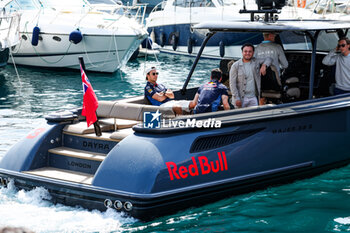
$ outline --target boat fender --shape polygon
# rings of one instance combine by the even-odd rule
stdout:
[[[78,44],[83,38],[83,36],[79,29],[72,31],[69,36],[69,41],[75,44]]]
[[[152,49],[152,46],[153,42],[151,38],[149,37],[147,37],[147,38],[143,40],[142,44],[142,48]]]
[[[221,41],[220,40],[219,45],[220,56],[223,57],[225,56],[225,45],[223,41]]]
[[[32,38],[31,44],[34,46],[37,46],[38,45],[40,30],[41,29],[37,26],[36,25],[33,29]]]
[[[173,50],[176,51],[178,43],[178,37],[176,33],[174,32],[172,33],[171,33],[170,37],[170,41],[172,45]]]
[[[187,50],[190,55],[193,51],[193,41],[190,37],[187,42]]]
[[[166,37],[164,33],[162,31],[160,34],[160,43],[161,47],[164,47],[166,41]]]

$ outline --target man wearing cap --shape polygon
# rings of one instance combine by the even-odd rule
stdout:
[[[174,94],[171,90],[166,88],[164,85],[160,84],[157,83],[158,75],[159,74],[156,69],[156,67],[150,67],[145,71],[146,73],[146,77],[147,83],[145,87],[145,96],[150,102],[153,105],[164,107],[171,107],[173,111],[176,115],[180,115],[182,114],[182,110],[186,110],[189,111],[189,107],[190,101],[174,101]]]

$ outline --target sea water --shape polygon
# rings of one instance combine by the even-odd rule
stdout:
[[[103,211],[89,211],[80,207],[70,207],[59,204],[54,205],[50,201],[50,195],[44,188],[38,187],[30,191],[18,190],[11,184],[6,188],[0,188],[0,227],[9,226],[24,227],[36,232],[177,232],[350,232],[350,165],[342,168],[333,170],[315,177],[276,187],[272,187],[262,190],[221,200],[198,208],[192,208],[145,223],[112,210]],[[0,72],[0,161],[9,148],[29,133],[33,129],[45,123],[44,116],[51,112],[59,110],[78,108],[82,106],[82,88],[80,71],[60,71],[48,69],[18,67],[19,78],[12,66],[8,66]],[[145,83],[144,69],[149,66],[157,66],[159,73],[159,82],[174,90],[181,89],[193,62],[193,58],[161,54],[157,59],[152,57],[138,59],[130,62],[118,72],[112,74],[86,73],[99,100],[113,100],[142,94]],[[219,62],[214,60],[203,60],[198,66],[191,81],[189,86],[196,86],[209,80],[211,68],[218,67]],[[332,150],[328,153],[332,157]]]

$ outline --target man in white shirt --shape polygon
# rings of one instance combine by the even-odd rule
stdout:
[[[323,59],[322,63],[326,65],[332,66],[332,65],[336,64],[336,68],[335,77],[336,83],[335,87],[334,92],[335,95],[347,93],[350,93],[350,41],[348,38],[344,37],[338,40],[338,44],[336,48],[334,50],[330,51],[328,55]]]

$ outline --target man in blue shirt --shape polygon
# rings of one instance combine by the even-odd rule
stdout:
[[[159,106],[167,108],[171,108],[175,114],[176,115],[181,115],[183,110],[189,111],[189,107],[190,101],[184,101],[180,100],[178,101],[174,101],[174,94],[171,90],[166,88],[164,85],[160,84],[157,83],[158,75],[159,74],[156,69],[156,67],[151,67],[146,70],[146,77],[147,83],[145,87],[145,96],[150,102],[153,105]]]
[[[191,105],[195,105],[194,113],[198,113],[211,112],[217,111],[221,103],[221,101],[225,110],[229,110],[230,108],[228,101],[228,90],[226,86],[221,83],[222,77],[222,73],[220,69],[213,69],[211,72],[211,81],[207,83],[202,85],[198,90]]]

